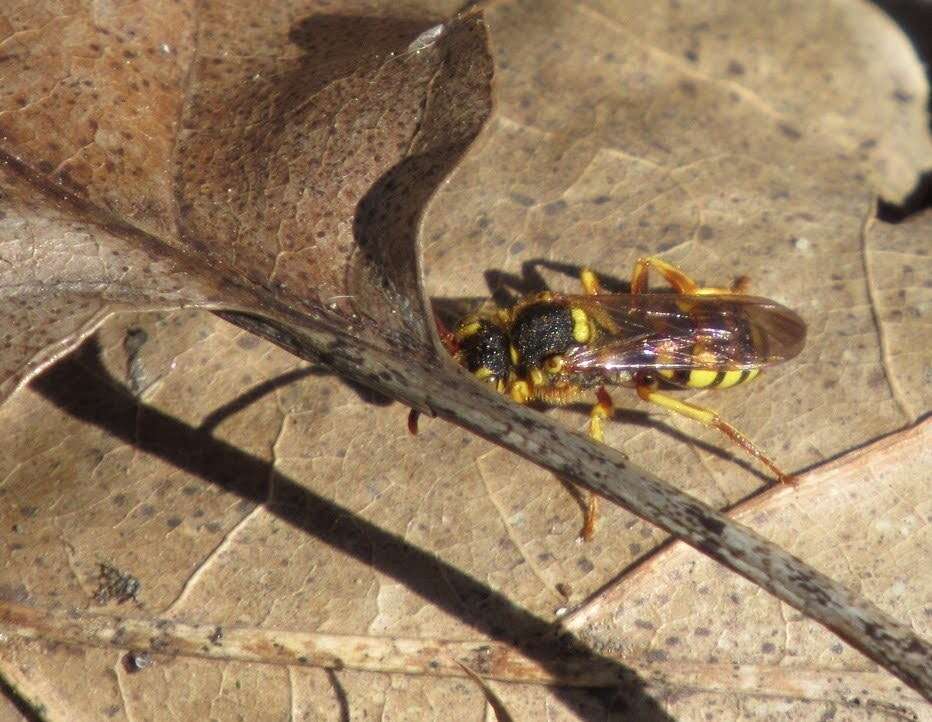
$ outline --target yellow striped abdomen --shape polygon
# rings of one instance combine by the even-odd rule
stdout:
[[[754,379],[759,375],[761,369],[753,368],[754,369],[734,370],[691,369],[665,369],[659,370],[659,375],[666,380],[679,386],[698,389],[715,388],[729,388]]]

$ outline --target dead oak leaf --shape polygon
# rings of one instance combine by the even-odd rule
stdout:
[[[131,12],[97,15],[88,10],[59,16],[41,4],[9,16],[0,113],[4,211],[3,296],[8,310],[3,345],[6,391],[56,357],[113,308],[191,305],[247,309],[344,327],[365,325],[371,340],[428,348],[430,332],[421,310],[414,241],[421,208],[480,127],[488,111],[491,63],[483,48],[483,32],[474,17],[445,27],[427,19],[406,19],[363,3],[347,3],[339,16],[309,3],[294,3],[260,16],[246,4],[198,9],[194,24],[192,8],[155,4]],[[65,305],[71,293],[76,300],[73,314]]]
[[[926,211],[899,224],[873,223],[866,231],[864,249],[869,286],[880,335],[883,370],[898,404],[908,418],[918,418],[926,414],[932,405],[932,361],[925,345],[920,340],[929,338],[932,309],[932,263],[927,240],[932,232],[932,212]]]
[[[798,614],[766,596],[755,593],[733,575],[727,580],[686,546],[675,543],[633,570],[565,617],[565,626],[591,639],[625,640],[611,643],[615,653],[661,663],[660,677],[697,674],[692,683],[716,692],[707,703],[724,711],[742,694],[803,702],[795,719],[815,719],[827,706],[851,710],[860,707],[920,718],[928,705],[912,692],[871,677],[861,657]],[[909,619],[920,634],[929,635],[928,599],[932,590],[932,576],[926,563],[932,542],[925,517],[924,489],[914,481],[916,470],[929,468],[929,443],[932,425],[927,421],[806,474],[796,491],[776,488],[733,509],[735,519],[765,531],[768,536],[871,597],[897,617]],[[731,661],[728,669],[718,666],[724,657]]]
[[[303,249],[294,239],[291,234],[295,228],[287,223],[264,227],[256,223],[256,219],[250,216],[251,208],[247,207],[238,209],[231,219],[224,218],[211,214],[211,208],[219,208],[222,204],[222,181],[238,182],[237,172],[243,170],[243,164],[248,165],[250,157],[240,158],[237,152],[248,146],[238,146],[234,140],[220,145],[226,151],[221,157],[219,166],[231,172],[219,174],[219,178],[208,178],[203,188],[195,184],[184,185],[185,178],[180,179],[179,186],[186,188],[184,199],[190,203],[179,206],[184,228],[191,230],[191,235],[183,240],[197,242],[198,233],[203,231],[205,227],[211,228],[213,223],[219,223],[224,232],[245,241],[242,251],[242,258],[250,259],[241,272],[249,283],[260,283],[262,278],[274,278],[282,284],[275,287],[276,298],[286,298],[300,304],[304,299],[293,299],[295,279],[288,275],[292,271],[300,272],[302,265],[291,266],[290,262],[293,258],[298,257]],[[387,305],[376,302],[369,307],[375,314],[374,318],[380,322],[386,322],[388,328],[399,331],[401,338],[408,337],[418,338],[424,329],[415,316],[414,322],[410,324],[411,318],[404,313],[405,308],[403,304],[401,308],[402,314],[400,322],[392,320],[391,316],[379,317],[376,312],[381,308],[394,308],[394,302],[415,297],[411,292],[416,288],[416,284],[407,286],[403,284],[390,288],[387,296],[378,290],[382,285],[371,283],[372,275],[368,275],[374,268],[375,280],[381,280],[378,274],[381,268],[391,266],[384,261],[393,255],[376,249],[376,253],[383,253],[382,258],[376,257],[376,263],[369,266],[362,264],[359,277],[363,280],[353,287],[362,292],[358,294],[335,294],[340,297],[321,297],[316,300],[325,301],[346,301],[345,295],[353,295],[356,302],[364,301],[365,294],[376,293],[376,299],[389,300]],[[581,173],[584,182],[578,185],[576,195],[570,194],[572,200],[586,199],[592,188],[602,185],[602,181],[611,181],[614,170],[608,163],[608,172],[601,176],[602,169],[597,165],[590,165],[594,147],[599,147],[593,142],[604,143],[606,138],[597,136],[590,138],[583,135],[584,141],[589,139],[590,143],[572,141],[573,133],[561,135],[554,134],[558,142],[554,150],[549,148],[541,152],[541,157],[546,156],[551,162],[551,166],[541,165],[541,169],[552,170],[552,161],[561,161],[565,158],[572,162],[568,163],[568,168]],[[755,176],[762,164],[758,162],[750,161],[741,163],[739,167],[742,173],[735,179],[735,164],[724,155],[718,163],[708,163],[696,168],[687,163],[677,169],[686,180],[681,183],[683,198],[692,201],[688,191],[694,190],[693,186],[707,186],[713,189],[717,183],[730,182],[739,187],[739,181],[746,181],[746,175]],[[544,205],[543,210],[545,215],[541,215],[538,226],[530,226],[537,232],[532,240],[542,252],[547,247],[547,253],[557,255],[562,253],[555,243],[555,239],[545,235],[545,231],[554,234],[559,226],[555,219],[570,205],[559,197],[553,205]],[[221,75],[216,77],[209,74],[208,70],[204,69],[205,93],[200,105],[193,106],[198,112],[205,113],[210,117],[211,108],[223,94],[212,87],[212,83],[223,84],[217,77],[222,77],[222,72],[228,72],[228,64],[221,62],[216,64],[220,67]],[[706,202],[701,205],[702,210],[710,217],[717,220],[722,219],[735,225],[734,231],[744,230],[735,221],[739,214],[733,212],[729,213],[715,212],[722,210],[722,205],[727,210],[729,206],[722,203],[722,199],[712,199],[717,201],[718,205],[714,202]],[[840,221],[831,230],[838,232],[842,229],[851,227],[853,214],[847,209],[864,207],[857,202],[851,202],[843,205],[837,216]],[[239,138],[244,142],[258,144],[247,148],[261,148],[262,152],[255,155],[262,156],[275,153],[265,143],[270,142],[260,134],[252,135],[244,131]],[[229,264],[237,256],[223,255],[231,249],[207,249],[211,263],[222,264]],[[483,199],[481,195],[470,192],[459,196],[458,200],[465,200],[461,211],[464,217],[478,217],[469,215],[475,210],[470,204],[479,202],[471,198]],[[199,139],[196,132],[191,132],[182,140],[190,145],[185,146],[193,155],[203,158],[203,149],[198,143]],[[253,230],[274,239],[277,245],[271,246],[273,253],[263,246],[258,248],[249,245],[258,242],[252,235]],[[535,182],[552,183],[557,187],[562,180],[545,172],[535,170],[531,175],[535,178]],[[326,291],[332,290],[328,283],[338,283],[339,277],[328,275],[327,271],[332,270],[331,266],[327,265],[321,278],[320,288]],[[573,217],[573,223],[584,230],[599,229],[598,223],[593,224],[591,218],[584,217]],[[816,160],[826,159],[829,155],[823,150],[818,149],[818,142],[805,146],[806,151],[814,150],[813,165],[819,165]],[[635,212],[647,213],[650,209],[650,199],[658,197],[648,186],[646,202],[634,207]],[[703,235],[707,235],[710,229],[715,233],[715,224],[698,224],[693,237],[702,240]],[[381,192],[372,196],[373,203],[369,208],[379,208],[378,200],[392,196],[391,189],[383,186]],[[779,174],[765,174],[760,185],[762,189],[769,191],[772,187],[781,185],[774,182],[772,176],[779,178]],[[499,165],[510,166],[512,157],[503,153],[495,156],[497,163],[484,163],[487,168]],[[860,195],[853,186],[849,187],[840,187],[838,195],[841,200],[847,191],[852,191],[855,198],[865,199],[867,195],[861,188]],[[534,194],[523,194],[519,192],[512,198],[518,205],[527,204],[528,199],[534,200]],[[251,130],[252,126],[249,115],[256,108],[243,107],[241,112],[248,118],[242,124],[242,129]],[[288,176],[278,175],[273,178],[274,186],[289,189]],[[744,196],[747,200],[747,208],[752,210],[759,201],[757,194],[749,193]],[[712,271],[719,272],[714,258],[706,258],[700,262],[708,264],[710,277]],[[788,292],[806,287],[802,279],[785,286]],[[617,185],[617,196],[626,194],[625,184],[615,181],[607,184],[613,188]],[[292,147],[288,144],[289,136],[285,132],[282,146],[272,146],[282,150],[283,156]],[[444,245],[442,235],[435,238],[429,238],[429,243],[433,243],[436,249],[442,249]],[[843,178],[847,168],[842,165],[837,166],[837,174],[829,176],[834,180]],[[280,168],[260,163],[259,168],[273,173],[284,173]],[[403,224],[400,232],[393,235],[389,233],[389,238],[403,238],[405,229],[411,230],[410,221],[407,225]],[[254,194],[249,198],[261,208],[265,198],[260,194]],[[757,227],[750,229],[758,231],[766,227],[767,217],[760,216]],[[592,236],[591,242],[597,247],[601,245],[604,237],[597,233]],[[749,233],[747,247],[748,251],[756,247],[754,233]],[[291,198],[292,208],[296,214],[301,207],[300,199]],[[678,230],[674,223],[665,229],[665,234],[675,236]],[[244,40],[238,37],[232,38],[225,38],[225,42],[247,42],[253,38],[248,37]],[[468,262],[461,262],[455,267],[458,273],[470,267]],[[571,121],[570,131],[577,132],[578,128],[576,119],[567,114]],[[610,266],[612,260],[608,255],[601,259],[600,265]],[[888,422],[886,417],[882,415],[877,421],[878,429]],[[527,124],[520,124],[512,127],[524,135],[524,126],[533,127]],[[240,109],[242,98],[234,93],[232,97],[236,99],[236,110]],[[527,166],[527,159],[522,160],[520,156],[514,156],[518,161],[515,167],[521,167],[522,162]],[[466,227],[449,220],[451,230]],[[573,253],[568,253],[571,257],[583,251],[577,246],[570,249]],[[270,208],[265,216],[275,219],[275,208]],[[794,133],[784,129],[783,133],[789,140],[793,140]],[[609,217],[602,231],[607,234],[611,227]],[[487,193],[497,193],[495,183],[489,185]],[[254,591],[258,591],[266,580],[260,578]],[[578,235],[566,234],[565,238],[571,243]],[[696,256],[702,258],[702,247],[697,244]],[[666,170],[661,166],[659,170],[654,174],[663,177]],[[475,258],[477,250],[474,246],[467,258]],[[420,173],[420,169],[416,165],[410,168],[416,176]],[[462,248],[462,244],[448,243],[449,248]],[[248,274],[255,273],[254,267],[261,269],[255,279]],[[412,279],[411,274],[399,273],[400,278]],[[201,167],[190,170],[196,179]],[[805,243],[793,244],[797,250],[804,249]],[[496,146],[493,141],[486,148],[491,152]],[[476,537],[481,538],[482,529],[477,527]],[[508,43],[508,48],[520,48],[521,46]],[[196,128],[186,128],[182,136],[189,131],[196,131]],[[688,85],[682,85],[683,92],[688,93]],[[851,285],[856,286],[858,277],[854,277]],[[587,176],[590,167],[597,172]],[[502,122],[507,127],[509,123],[507,116]],[[826,332],[826,338],[832,337],[834,332]],[[612,205],[603,201],[594,205]],[[287,259],[287,263],[279,264],[279,259]],[[471,553],[467,548],[465,558],[469,558]],[[850,237],[850,233],[841,233],[844,238]],[[266,333],[273,335],[274,330],[266,329]],[[339,434],[340,430],[334,427],[333,434]],[[516,245],[512,253],[520,253]],[[528,241],[518,240],[527,247]],[[290,113],[290,106],[282,106]],[[396,594],[401,590],[387,590]],[[869,438],[870,430],[863,431]],[[472,192],[476,186],[467,186]],[[605,247],[612,248],[606,240]],[[460,296],[464,289],[457,289]],[[343,487],[336,481],[336,488]],[[526,36],[530,39],[534,36],[530,33]],[[264,180],[261,173],[256,172],[258,176]],[[237,187],[237,191],[242,191],[244,187]],[[754,212],[746,214],[753,218]],[[252,191],[251,187],[246,189],[247,193]],[[241,229],[245,229],[247,233],[240,233]],[[525,48],[534,44],[530,41]],[[455,258],[455,254],[451,253],[450,258]],[[596,110],[604,110],[595,105]],[[289,200],[286,192],[284,200]],[[808,236],[800,236],[803,241]],[[237,275],[233,273],[233,278],[238,279]],[[392,340],[400,339],[396,335]],[[766,418],[766,412],[760,416]],[[683,264],[692,267],[688,262]],[[335,290],[346,290],[342,287]],[[518,538],[518,546],[522,543]],[[606,155],[599,152],[598,156]],[[287,219],[287,213],[282,217]],[[506,516],[506,522],[511,520]],[[647,170],[651,170],[648,163]],[[455,193],[451,197],[457,197]],[[340,310],[346,307],[340,306]],[[649,233],[644,231],[645,236]],[[800,219],[805,220],[801,215]]]

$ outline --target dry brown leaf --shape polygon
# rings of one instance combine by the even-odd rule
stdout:
[[[600,592],[564,618],[563,625],[593,642],[593,647],[628,659],[639,658],[661,663],[671,676],[693,674],[696,687],[719,691],[720,718],[736,700],[730,694],[739,691],[773,698],[834,702],[851,710],[860,706],[914,720],[929,713],[927,702],[910,690],[860,678],[857,673],[871,671],[862,658],[809,620],[726,572],[677,542]],[[928,421],[805,474],[798,488],[775,488],[737,507],[732,516],[873,599],[898,619],[907,619],[922,636],[932,634],[932,574],[927,563],[932,550],[926,480],[916,483],[932,465],[932,422]],[[842,672],[831,678],[824,673],[830,669]],[[815,718],[815,704],[809,714],[797,718]]]
[[[17,603],[0,606],[14,683],[59,709],[87,710],[82,678],[58,675],[81,648],[78,664],[112,668],[119,681],[107,703],[130,711],[182,686],[191,691],[174,697],[173,713],[184,718],[206,715],[217,691],[206,657],[244,684],[258,673],[271,705],[282,683],[296,693],[312,680],[320,681],[296,701],[297,709],[323,704],[342,687],[308,666],[332,667],[342,684],[361,684],[358,670],[444,676],[457,674],[460,659],[489,677],[519,684],[497,689],[515,719],[535,718],[546,705],[570,705],[578,716],[596,702],[578,691],[550,700],[538,683],[613,687],[619,670],[564,647],[549,648],[554,660],[526,657],[504,645],[475,638],[467,616],[449,615],[450,600],[419,598],[406,590],[424,559],[412,554],[395,562],[363,519],[403,532],[438,555],[428,570],[457,585],[459,567],[491,580],[510,564],[509,590],[535,590],[527,565],[508,561],[499,537],[481,532],[462,540],[475,554],[465,559],[455,547],[436,545],[442,528],[416,531],[421,523],[458,523],[470,485],[460,478],[444,489],[424,478],[380,477],[383,463],[366,449],[396,443],[390,454],[473,454],[467,435],[407,441],[395,406],[380,410],[371,436],[336,454],[327,453],[328,432],[314,454],[300,440],[308,438],[300,416],[338,424],[356,393],[323,377],[311,376],[260,400],[216,429],[231,455],[251,429],[272,425],[263,418],[283,408],[294,421],[278,438],[278,467],[303,470],[325,486],[327,458],[343,460],[359,483],[346,489],[359,497],[342,501],[362,511],[347,530],[331,517],[316,520],[344,550],[307,542],[304,531],[282,524],[283,510],[235,509],[236,496],[218,493],[210,482],[167,468],[151,454],[139,459],[106,498],[85,501],[76,513],[34,514],[14,535],[19,568],[40,567],[25,586],[47,599],[70,598],[87,605],[97,581],[94,559],[117,559],[128,568],[144,570],[141,611],[113,606],[80,613],[52,602],[43,613],[24,587]],[[679,720],[712,705],[725,717],[741,718],[735,710],[797,708],[796,719],[816,719],[830,711],[921,714],[925,703],[819,628],[748,585],[720,573],[690,551],[675,545],[564,622],[607,658],[632,667],[648,682],[648,692]],[[806,475],[798,491],[779,488],[736,511],[737,516],[856,585],[926,633],[928,620],[921,606],[932,585],[923,563],[929,542],[921,506],[909,503],[909,494],[921,493],[912,470],[928,466],[928,423]],[[204,354],[250,338],[222,326],[174,362],[161,363],[157,341],[142,348],[150,374],[167,373],[148,393],[155,407],[164,396],[178,403],[169,387],[209,378],[235,397],[241,371],[211,368]],[[391,705],[375,690],[354,689],[353,708],[415,705],[425,686],[394,676]],[[70,555],[86,592],[39,587]],[[263,344],[245,350],[246,368],[274,368],[289,357]],[[135,674],[126,671],[126,648],[156,649],[152,667]],[[159,479],[157,507],[136,498],[139,477]],[[521,620],[494,594],[477,613],[491,612],[502,622]],[[182,466],[204,451],[187,445],[188,453],[166,450],[163,456]],[[241,662],[291,666],[289,673],[249,672]],[[99,451],[118,458],[131,450],[111,437]],[[78,376],[90,397],[107,393],[92,376]],[[203,318],[172,321],[171,330],[203,329]],[[209,418],[213,409],[200,398],[186,418]],[[134,536],[129,550],[109,533],[113,526]],[[432,497],[413,518],[408,515],[427,485]],[[114,368],[122,367],[121,343],[107,353]],[[215,522],[224,506],[234,506],[223,529]],[[482,702],[482,693],[462,698],[468,709]],[[450,695],[449,683],[438,678],[435,694]],[[280,490],[295,492],[288,477],[280,478]],[[650,705],[650,698],[636,694],[631,704]],[[368,543],[361,561],[352,547]],[[870,529],[867,540],[849,530]],[[109,645],[118,649],[107,653],[91,648]],[[25,635],[41,642],[13,641]],[[328,495],[341,499],[337,486]]]
[[[932,311],[932,256],[928,242],[932,235],[932,212],[926,211],[899,224],[878,223],[871,225],[865,237],[865,260],[868,285],[877,325],[880,330],[879,339],[886,380],[898,405],[909,418],[919,418],[927,414],[932,406],[932,368],[927,341],[932,335],[930,315]]]
[[[144,579],[144,617],[160,611],[191,621],[416,636],[466,636],[475,622],[542,627],[504,604],[510,598],[546,619],[560,603],[559,581],[583,595],[655,544],[661,535],[620,510],[610,510],[598,545],[581,549],[571,544],[578,513],[547,474],[436,421],[415,444],[405,434],[396,408],[377,411],[360,404],[358,393],[319,376],[249,403],[235,403],[244,386],[289,369],[289,359],[240,335],[200,319],[169,343],[179,320],[153,323],[147,344],[122,321],[109,329],[110,372],[144,395],[146,410],[138,420],[135,407],[82,375],[90,395],[75,402],[103,421],[103,430],[80,425],[31,393],[21,393],[3,413],[12,432],[4,477],[10,498],[34,500],[35,527],[25,532],[5,597],[83,605],[93,591],[97,557],[115,560]],[[625,18],[618,7],[589,4],[569,12],[559,6],[504,7],[492,23],[502,77],[499,112],[479,148],[432,208],[423,239],[433,295],[486,295],[482,270],[518,271],[527,257],[624,270],[638,253],[664,251],[706,280],[721,281],[730,259],[746,259],[759,290],[801,308],[814,328],[807,358],[748,394],[737,391],[715,402],[770,449],[791,469],[814,464],[905,423],[928,407],[905,405],[877,375],[882,352],[870,305],[872,289],[894,284],[877,268],[871,279],[862,251],[874,229],[860,233],[872,201],[850,153],[860,143],[892,171],[879,175],[876,188],[906,188],[926,153],[912,125],[889,130],[891,118],[919,118],[925,96],[900,38],[861,5],[837,10],[845,23],[828,23],[848,40],[867,37],[888,54],[909,102],[867,102],[812,104],[811,97],[829,97],[818,83],[805,100],[759,99],[768,88],[781,87],[790,97],[799,83],[773,84],[782,34],[767,34],[774,47],[727,65],[722,51],[704,52],[646,14]],[[417,708],[440,716],[457,702],[475,706],[474,690],[438,682],[268,672],[232,663],[221,671],[180,659],[158,675],[122,675],[112,654],[86,651],[68,685],[25,644],[14,655],[31,665],[27,694],[61,710],[156,709],[171,696],[176,716],[276,709],[297,692],[308,706],[346,694],[356,710]],[[710,472],[698,475],[680,440],[645,432],[622,446],[641,461],[717,504],[740,498],[758,483],[736,468],[715,437],[703,436],[702,460]],[[217,221],[225,184],[244,182],[240,141],[253,136],[243,132],[214,165],[200,165],[183,178],[182,246]],[[377,527],[330,516],[320,534],[340,550],[322,549],[274,515],[236,500],[241,496],[262,502],[273,469],[252,459],[273,459],[288,482],[271,487],[277,502],[300,509],[306,484]],[[293,293],[299,254],[288,248],[297,202],[278,225],[288,262],[279,267],[266,250],[248,245],[269,233],[250,216],[261,199],[250,186],[234,186],[234,195],[248,197],[221,231],[234,236],[245,228],[242,272],[284,281],[275,293]],[[408,590],[433,589],[442,577],[464,569],[506,597],[472,598],[456,578],[445,598],[428,604]],[[258,108],[205,82],[187,117],[207,117],[218,98],[247,118]],[[446,563],[421,566],[377,543],[379,529],[393,530]],[[168,234],[157,213],[136,216],[130,200],[94,199],[153,235]],[[87,698],[83,680],[103,663],[117,680],[94,687],[109,703]],[[685,39],[708,43],[719,37],[698,19],[682,24]],[[210,153],[193,132],[182,136],[185,159]],[[807,66],[832,63],[820,55],[778,75],[796,79]],[[593,700],[564,696],[561,701],[581,717]],[[325,275],[315,278],[324,294],[347,289]],[[192,675],[199,681],[183,699],[171,694]],[[228,445],[207,444],[198,427],[221,437]],[[235,261],[216,248],[210,261],[222,266]],[[75,412],[47,383],[42,393]],[[249,32],[222,41],[257,45]],[[739,64],[751,78],[744,84],[733,77]],[[191,300],[210,303],[209,285]],[[808,433],[787,434],[796,418]],[[390,572],[416,570],[402,583]],[[225,690],[223,679],[237,679],[238,691]],[[47,567],[31,570],[31,563],[48,555]],[[228,487],[219,495],[202,477]],[[400,324],[416,338],[424,327]],[[100,480],[78,490],[74,479]],[[27,418],[44,419],[40,435]],[[819,271],[831,263],[831,285]],[[204,167],[215,176],[195,183]],[[354,288],[373,289],[364,275]],[[616,425],[616,442],[630,430]],[[855,84],[840,78],[839,93]],[[578,426],[583,417],[559,414]],[[838,416],[851,420],[840,434]]]
[[[0,131],[5,262],[0,283],[9,332],[0,341],[0,371],[6,393],[77,342],[112,309],[189,305],[243,309],[296,323],[354,329],[354,337],[433,352],[416,266],[415,237],[422,207],[478,131],[488,113],[491,67],[482,26],[475,15],[438,26],[438,4],[345,2],[337,15],[328,3],[294,1],[267,14],[244,2],[194,9],[167,2],[103,16],[88,5],[64,16],[39,2],[2,17],[9,52],[3,56]]]

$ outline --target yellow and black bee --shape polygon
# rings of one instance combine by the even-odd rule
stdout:
[[[603,294],[595,275],[587,269],[580,274],[584,295],[568,295],[546,292],[526,297],[510,308],[486,307],[462,320],[453,332],[440,330],[443,342],[455,359],[473,374],[522,405],[532,401],[561,406],[595,394],[589,425],[589,436],[602,442],[604,420],[612,415],[613,405],[605,387],[621,386],[634,388],[641,398],[715,428],[765,464],[783,482],[793,481],[743,434],[712,411],[662,392],[661,385],[699,389],[732,387],[757,377],[762,368],[795,357],[803,348],[807,327],[797,314],[774,301],[746,294],[747,279],[741,278],[730,288],[702,288],[676,267],[658,258],[643,258],[635,264],[629,294]],[[649,269],[659,272],[672,287],[674,293],[646,293]],[[593,537],[597,503],[591,494],[582,535],[586,539]]]

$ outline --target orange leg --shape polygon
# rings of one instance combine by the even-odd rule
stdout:
[[[604,421],[612,417],[614,409],[612,399],[603,386],[596,391],[597,401],[591,411],[588,432],[590,437],[600,443],[604,443]],[[598,496],[591,491],[585,490],[586,506],[583,526],[580,532],[580,537],[585,541],[591,541],[595,534],[598,517]]]
[[[650,269],[657,271],[671,286],[678,293],[694,295],[699,290],[699,286],[691,278],[671,264],[656,257],[646,257],[637,259],[631,278],[630,291],[633,295],[647,292],[647,282]]]
[[[717,295],[746,294],[750,285],[750,280],[745,276],[737,278],[730,288],[701,287],[683,272],[671,264],[657,257],[646,257],[638,259],[633,270],[630,289],[631,294],[638,294],[646,292],[649,272],[652,269],[659,273],[671,286],[675,292],[688,295]]]
[[[591,541],[595,534],[598,515],[598,498],[595,494],[564,479],[559,479],[583,506],[584,522],[578,536],[585,541]],[[563,391],[536,389],[532,397],[526,394],[527,384],[521,380],[512,385],[510,395],[518,403],[527,403],[531,398],[552,405],[565,405],[579,398],[581,394],[580,390]],[[612,399],[604,387],[600,387],[596,392],[596,402],[590,412],[588,435],[597,442],[604,443],[604,421],[612,417],[614,410]]]
[[[450,331],[447,327],[439,318],[435,316],[435,323],[438,335],[442,344],[446,350],[451,356],[455,356],[459,350],[459,343],[454,333]]]
[[[445,349],[451,356],[455,356],[459,351],[459,343],[454,333],[450,331],[444,323],[435,314],[435,323],[437,332],[441,342]],[[417,435],[418,431],[418,423],[420,412],[415,409],[411,409],[408,416],[407,425],[409,432],[413,435]]]
[[[657,384],[656,380],[639,379],[637,383],[637,392],[640,398],[697,421],[708,427],[716,429],[742,448],[749,454],[760,461],[772,471],[780,482],[795,485],[796,481],[794,477],[785,473],[758,447],[744,434],[732,425],[723,419],[715,412],[694,404],[676,399],[657,390]]]
[[[411,435],[417,435],[418,431],[418,423],[420,412],[415,409],[411,409],[408,416],[407,426],[409,431]]]
[[[750,293],[751,281],[749,277],[743,274],[734,280],[729,290],[732,294],[739,295],[747,295]]]

